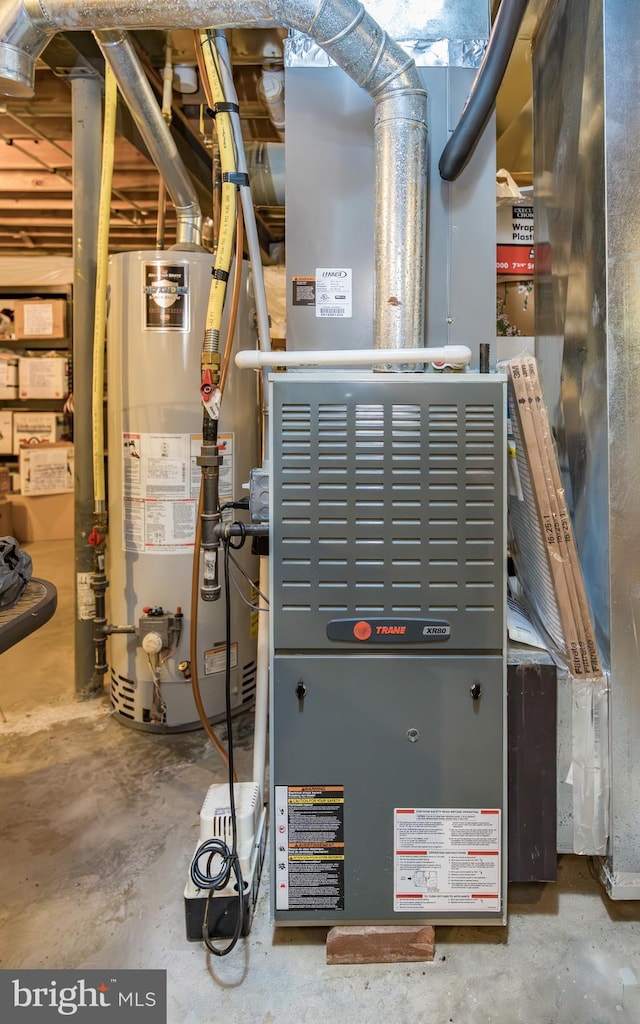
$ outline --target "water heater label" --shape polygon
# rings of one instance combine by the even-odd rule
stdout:
[[[123,483],[123,546],[125,551],[167,554],[182,554],[193,550],[196,519],[196,500],[191,493],[191,434],[123,433],[122,439]]]
[[[395,808],[394,813],[394,911],[399,912],[501,912],[501,811],[494,808],[480,809]]]
[[[143,286],[144,300],[144,328],[168,331],[189,331],[189,311],[188,266],[184,264],[174,264],[161,262],[143,264],[144,281]]]
[[[200,452],[201,436],[193,434],[128,433],[122,434],[123,546],[125,551],[165,554],[179,554],[192,552],[195,538],[196,514],[201,472],[196,460]],[[219,437],[220,450],[223,456],[219,490],[221,502],[232,500],[234,492],[234,433],[221,433]],[[233,516],[231,511],[223,516]]]
[[[321,785],[317,786],[276,786],[274,811],[276,910],[344,910],[344,786]]]
[[[352,318],[352,270],[348,268],[316,268],[315,304],[316,317],[327,318]]]
[[[227,653],[227,649],[226,645],[218,645],[213,648],[204,652],[204,675],[210,675],[220,673],[226,671]],[[231,669],[237,668],[238,662],[238,643],[232,643],[230,651],[230,665]]]

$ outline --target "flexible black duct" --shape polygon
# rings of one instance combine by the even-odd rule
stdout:
[[[492,110],[529,0],[502,0],[485,54],[460,119],[441,156],[439,163],[439,173],[445,181],[454,181],[464,169],[476,146]]]

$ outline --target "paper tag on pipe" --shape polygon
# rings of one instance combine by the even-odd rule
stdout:
[[[218,420],[220,415],[221,400],[222,396],[220,391],[217,387],[208,401],[203,401],[203,405],[208,414],[211,419]]]

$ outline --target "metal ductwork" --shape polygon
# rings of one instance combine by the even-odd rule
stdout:
[[[94,35],[106,60],[111,66],[119,88],[152,159],[164,182],[174,205],[177,217],[175,249],[201,249],[202,214],[193,184],[183,164],[172,136],[130,39],[126,33],[119,30],[109,31],[95,31]]]
[[[368,14],[357,0],[161,0],[142,9],[123,0],[95,0],[89,5],[79,0],[5,0],[0,18],[0,93],[25,96],[32,92],[35,62],[52,36],[59,31],[112,29],[115,21],[120,28],[228,28],[241,26],[266,27],[277,25],[306,33],[376,101],[374,134],[376,167],[375,270],[376,285],[374,343],[377,348],[411,348],[423,345],[423,294],[426,242],[427,98],[413,61]]]

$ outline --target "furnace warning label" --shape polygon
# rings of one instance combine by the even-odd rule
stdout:
[[[438,911],[499,912],[501,891],[501,812],[497,809],[452,809],[396,808],[394,812],[394,910],[399,912]]]
[[[344,786],[275,786],[275,864],[276,910],[344,910]]]
[[[317,268],[315,297],[316,317],[327,318],[350,318],[352,314],[352,270],[348,268]]]
[[[315,278],[309,277],[294,277],[292,280],[292,304],[295,306],[309,306],[314,307],[316,304],[316,283]]]

